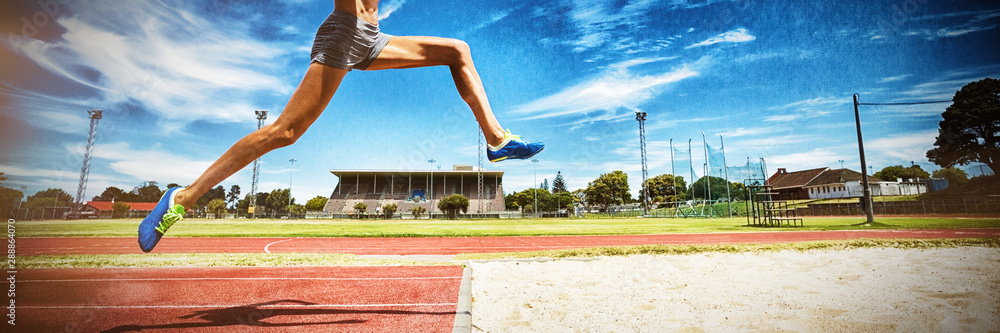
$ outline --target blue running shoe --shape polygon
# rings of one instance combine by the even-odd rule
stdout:
[[[520,136],[512,135],[508,129],[505,134],[505,139],[499,147],[500,148],[487,147],[487,156],[490,162],[497,162],[509,159],[528,159],[536,155],[544,149],[544,143],[541,142],[533,143],[521,140]]]
[[[141,223],[138,230],[138,242],[142,251],[147,252],[152,251],[167,229],[175,223],[181,220],[185,211],[183,206],[174,202],[174,198],[178,190],[183,188],[179,187],[175,187],[167,190],[163,195],[157,205]]]

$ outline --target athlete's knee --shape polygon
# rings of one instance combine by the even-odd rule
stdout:
[[[270,125],[267,130],[266,137],[267,145],[274,149],[288,146],[294,144],[303,132],[290,127]]]
[[[455,39],[448,39],[445,45],[447,50],[448,62],[454,65],[462,65],[467,63],[471,63],[471,49],[467,43],[461,40]]]

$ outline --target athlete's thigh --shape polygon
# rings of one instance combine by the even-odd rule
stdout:
[[[460,40],[447,38],[418,36],[393,36],[385,47],[366,70],[374,70],[408,68],[448,65],[454,62],[461,54],[463,49],[467,49],[467,45]]]
[[[309,67],[304,77],[292,95],[284,110],[275,122],[288,127],[304,129],[308,127],[324,110],[348,71],[313,62]]]

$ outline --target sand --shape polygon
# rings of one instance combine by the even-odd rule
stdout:
[[[472,262],[472,332],[730,332],[734,331],[861,332],[1000,332],[1000,249],[965,247],[922,250],[884,249],[864,249],[799,252],[789,251],[748,254],[729,254],[715,253],[691,255],[610,257],[586,261],[560,260],[545,262]]]

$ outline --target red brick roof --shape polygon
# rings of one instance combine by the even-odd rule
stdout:
[[[814,186],[834,184],[841,184],[852,181],[860,181],[862,177],[861,173],[847,169],[839,169],[837,170],[828,170],[824,172],[805,185],[806,186]],[[868,175],[869,182],[881,182],[882,180]]]
[[[851,181],[857,181],[861,180],[861,173],[847,169],[830,170],[829,168],[819,168],[815,169],[793,172],[777,172],[769,178],[769,184],[775,189],[800,188],[808,186],[814,186],[834,184],[842,184]],[[881,182],[882,180],[868,175],[869,182]]]
[[[129,205],[131,210],[136,211],[134,210],[146,211],[153,210],[157,204],[156,202],[148,203],[138,203],[124,202]],[[91,201],[86,204],[92,207],[99,211],[112,210],[112,202],[108,201]]]
[[[812,180],[828,169],[829,168],[819,168],[815,169],[793,172],[781,172],[785,169],[778,169],[780,170],[768,179],[768,184],[772,186],[774,189],[795,188],[800,188],[807,185]]]

